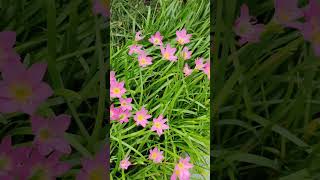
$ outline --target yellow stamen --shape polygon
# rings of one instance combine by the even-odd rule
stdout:
[[[30,87],[17,84],[10,86],[10,90],[13,96],[16,100],[20,102],[24,102],[28,100],[28,99],[32,94],[32,89]]]
[[[169,59],[170,55],[170,54],[166,52],[165,54],[164,52],[164,57],[165,59]]]
[[[142,121],[144,118],[144,116],[142,115],[138,115],[137,119],[138,121]]]
[[[155,122],[155,127],[160,128],[161,128],[161,124],[159,122]]]
[[[115,94],[119,94],[120,93],[120,89],[118,88],[114,88],[113,91]]]

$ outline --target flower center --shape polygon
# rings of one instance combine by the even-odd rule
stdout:
[[[155,122],[155,127],[157,128],[161,128],[161,124],[159,122]]]
[[[178,41],[180,44],[184,44],[184,39],[180,38],[179,37]]]
[[[170,55],[167,51],[165,54],[164,52],[164,57],[165,59],[169,59]]]
[[[45,140],[49,139],[50,135],[49,131],[47,130],[49,129],[44,129],[40,131],[39,136],[41,141],[47,141]]]
[[[145,58],[141,58],[140,62],[142,63],[140,64],[146,64],[146,59]]]
[[[155,38],[154,41],[155,44],[158,44],[159,43],[159,39],[157,38]]]
[[[153,159],[156,159],[157,157],[157,153],[153,153],[152,156]]]
[[[119,94],[120,93],[120,89],[118,88],[114,88],[113,91],[115,94]]]
[[[125,102],[121,103],[121,106],[126,106],[127,104],[128,103]]]
[[[25,85],[23,85],[15,84],[10,87],[10,90],[13,96],[16,100],[20,102],[24,102],[28,100],[28,99],[32,94],[32,89],[29,87]]]
[[[184,168],[184,164],[183,163],[179,163],[178,166],[181,170],[182,169]]]
[[[144,117],[143,115],[138,115],[137,119],[139,120],[137,121],[141,121],[145,118]]]
[[[123,119],[125,116],[126,115],[122,114],[119,116],[119,119]]]

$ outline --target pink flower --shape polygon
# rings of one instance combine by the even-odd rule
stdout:
[[[129,46],[129,54],[128,52],[129,55],[136,54],[140,55],[141,54],[145,52],[142,50],[142,46],[140,45],[134,45],[136,44]]]
[[[16,39],[16,33],[11,31],[4,31],[0,32],[0,72],[8,62],[12,61],[19,62],[20,60],[20,56],[14,51],[13,47],[15,43]]]
[[[135,41],[139,41],[143,39],[143,37],[141,35],[141,31],[137,31],[139,32],[136,32],[135,39]]]
[[[115,108],[113,103],[110,107],[110,119],[113,120],[118,120],[119,118],[120,108],[118,107]]]
[[[167,44],[166,48],[162,47],[162,46],[160,47],[162,55],[165,60],[173,61],[177,61],[177,57],[174,55],[176,51],[176,48],[173,48],[169,45],[171,44]]]
[[[121,124],[125,122],[128,122],[130,117],[131,117],[131,112],[130,114],[129,110],[121,110],[120,108],[118,116],[120,118],[118,119]]]
[[[160,32],[156,32],[156,34],[151,36],[150,40],[149,38],[149,42],[150,42],[154,45],[162,45],[163,43],[162,42],[163,36],[160,35]]]
[[[107,1],[103,0],[93,0],[93,12],[95,15],[100,14],[105,17],[109,17],[110,13],[108,6]]]
[[[188,50],[188,47],[184,47],[182,52],[182,56],[184,60],[187,60],[191,58],[191,56],[192,52]]]
[[[251,43],[252,42],[254,43],[259,41],[260,40],[260,36],[264,29],[264,25],[262,24],[256,24],[256,20],[252,17],[249,15],[249,11],[247,5],[243,4],[241,7],[241,14],[239,18],[235,21],[234,30],[237,35],[240,36],[240,40],[239,42],[241,46],[247,42]]]
[[[149,158],[151,161],[152,159],[154,163],[160,163],[163,159],[164,158],[162,154],[163,154],[163,151],[159,151],[157,147],[156,147],[152,150],[150,150]]]
[[[115,73],[116,72],[112,71],[110,73],[110,82],[115,82],[116,80]]]
[[[204,58],[197,58],[195,61],[196,67],[195,65],[195,69],[200,70],[202,70],[204,68],[203,59]]]
[[[188,64],[185,64],[183,71],[185,76],[187,76],[192,75],[190,74],[194,71],[193,70],[189,68]]]
[[[120,161],[120,168],[122,169],[126,169],[124,170],[128,169],[128,168],[131,164],[131,162],[129,160],[130,157],[128,157]]]
[[[127,110],[131,111],[132,109],[132,104],[131,106],[132,98],[120,98],[119,101],[120,101],[121,109],[126,110]]]
[[[187,34],[186,29],[184,28],[180,31],[176,31],[177,38],[176,39],[179,44],[182,45],[186,44],[190,42],[190,39],[192,35],[191,34]]]
[[[207,75],[209,80],[210,80],[210,61],[208,61],[204,64],[204,68],[202,69],[205,74]]]
[[[303,17],[303,12],[302,10],[298,8],[298,0],[274,0],[275,8],[275,17],[278,22],[283,25],[290,27],[297,28],[301,26],[301,24],[297,22],[293,22],[296,20],[302,17]]]
[[[108,151],[107,146],[104,146],[104,147],[100,152],[96,153],[94,157],[92,158],[86,158],[81,161],[82,163],[82,168],[80,172],[78,174],[76,179],[79,180],[99,180],[108,179],[108,175],[107,168],[109,162],[108,159],[107,155]]]
[[[116,82],[111,82],[110,85],[110,97],[113,98],[121,98],[124,93],[125,95],[126,89],[124,87],[124,82],[120,82],[114,81]]]
[[[171,180],[176,180],[178,176],[180,180],[189,180],[191,175],[189,171],[193,166],[193,165],[189,163],[190,157],[186,157],[185,159],[181,158],[180,159],[178,164],[176,164],[175,168],[171,177]]]
[[[2,74],[3,79],[0,83],[0,112],[5,113],[19,112],[20,111],[31,115],[35,112],[39,105],[47,99],[53,93],[49,85],[41,81],[45,73],[46,69],[46,64],[40,63],[35,64],[27,70],[21,62],[13,62],[9,64],[11,65],[3,69]]]
[[[7,137],[3,138],[1,143],[0,146],[0,160],[1,164],[0,169],[0,175],[1,179],[3,179],[11,177],[11,173],[14,169],[14,163],[12,154],[13,150],[11,144],[11,137]]]
[[[317,56],[320,56],[320,3],[317,2],[319,1],[314,0],[310,0],[309,2],[309,6],[306,8],[305,13],[305,17],[306,21],[303,24],[301,28],[301,30],[305,40],[311,43],[312,46]]]
[[[139,66],[141,67],[145,67],[152,64],[152,58],[148,56],[144,53],[141,53],[138,57]]]
[[[71,117],[63,114],[58,116],[46,119],[39,116],[35,116],[31,117],[32,132],[34,133],[36,137],[35,138],[34,143],[38,148],[39,152],[43,155],[46,155],[55,150],[56,151],[63,153],[69,154],[71,152],[71,148],[68,142],[64,137],[64,134],[70,125]]]
[[[151,127],[151,131],[156,131],[159,136],[161,136],[163,134],[163,130],[169,129],[169,126],[164,123],[168,120],[167,119],[163,119],[163,115],[161,115],[157,118],[154,118],[153,121],[153,126]]]
[[[135,120],[137,125],[142,125],[140,126],[145,127],[148,123],[148,119],[151,118],[151,115],[147,114],[149,112],[143,107],[142,106],[141,110],[137,111],[134,117],[134,121]]]

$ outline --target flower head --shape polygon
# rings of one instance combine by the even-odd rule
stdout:
[[[139,32],[136,32],[135,37],[135,41],[139,41],[143,39],[143,37],[141,35],[141,31],[137,31]]]
[[[0,83],[0,112],[6,113],[19,112],[23,112],[31,115],[35,112],[39,105],[47,99],[53,93],[49,85],[41,81],[45,73],[46,69],[46,64],[40,63],[34,64],[28,69],[20,62],[12,62],[11,66],[7,66],[3,69],[2,74],[3,79]]]
[[[210,61],[208,61],[204,64],[204,68],[202,70],[207,76],[210,81]]]
[[[126,91],[126,89],[124,87],[124,82],[120,82],[114,81],[116,82],[110,82],[110,97],[113,98],[121,98],[123,94],[124,95]]]
[[[165,60],[173,61],[177,61],[177,57],[175,56],[176,48],[173,48],[169,45],[171,44],[167,44],[166,48],[162,47],[162,46],[160,47],[162,55]]]
[[[121,124],[125,122],[128,122],[130,117],[131,117],[131,114],[129,110],[124,110],[120,109],[118,115],[118,119]]]
[[[156,131],[159,136],[161,136],[163,134],[163,130],[169,129],[169,126],[164,123],[168,120],[167,119],[163,119],[163,115],[161,115],[157,118],[154,118],[153,121],[153,126],[151,127],[151,131]]]
[[[144,53],[141,53],[138,57],[139,66],[141,67],[145,67],[152,64],[152,58],[148,56]]]
[[[193,71],[194,70],[190,69],[188,64],[185,64],[183,71],[185,76],[187,76],[191,75],[191,74]]]
[[[162,42],[163,36],[161,36],[160,32],[156,32],[154,36],[153,34],[149,40],[149,42],[150,42],[154,45],[162,45],[163,43]]]
[[[186,29],[184,28],[180,31],[176,31],[177,38],[176,39],[179,44],[182,45],[186,44],[190,42],[190,39],[192,35],[191,34],[187,34]]]
[[[71,118],[69,115],[65,115],[63,114],[58,116],[46,119],[39,116],[35,116],[31,117],[32,131],[35,135],[36,136],[34,142],[37,147],[39,151],[42,155],[46,155],[55,150],[55,151],[68,154],[71,152],[71,148],[68,142],[64,137],[64,133],[68,128],[70,124]]]
[[[110,107],[110,119],[113,120],[118,120],[119,119],[120,107],[114,107],[114,105],[113,103]]]
[[[140,55],[141,54],[145,52],[142,50],[142,46],[140,45],[134,45],[136,44],[129,46],[129,54],[128,52],[129,55],[136,54]]]
[[[191,56],[192,52],[190,51],[189,51],[188,47],[184,47],[182,52],[182,56],[184,60],[187,60],[191,58]]]
[[[189,180],[191,175],[189,171],[193,166],[193,165],[189,163],[190,158],[188,157],[184,158],[186,159],[180,158],[178,165],[177,163],[175,167],[175,168],[171,177],[171,180],[176,180],[176,179],[178,176],[180,180]]]
[[[120,168],[122,169],[126,169],[124,170],[128,169],[128,168],[131,164],[131,162],[129,160],[130,157],[128,157],[120,161]]]
[[[100,14],[105,17],[109,17],[110,13],[107,1],[105,0],[93,0],[93,12],[95,15]]]
[[[152,159],[154,163],[160,163],[163,159],[164,158],[162,154],[163,154],[163,151],[159,151],[157,147],[156,147],[152,150],[150,150],[149,158],[151,161]]]
[[[97,180],[108,179],[108,175],[107,168],[109,161],[108,162],[107,152],[109,148],[106,146],[104,146],[103,149],[96,153],[94,157],[92,158],[86,158],[81,161],[82,163],[82,168],[80,172],[77,176],[77,180]]]
[[[143,107],[138,111],[137,111],[134,117],[135,122],[136,120],[136,125],[142,125],[140,126],[145,127],[148,123],[148,119],[151,118],[151,115],[149,115],[147,110]]]
[[[196,67],[195,65],[195,69],[199,70],[203,70],[204,67],[203,58],[197,58],[195,61]]]
[[[121,109],[126,110],[127,110],[131,111],[132,109],[132,104],[131,106],[132,98],[120,98],[119,101],[120,101]]]
[[[240,36],[240,42],[239,40],[240,45],[241,45],[247,42],[252,42],[254,43],[259,41],[260,40],[260,36],[264,29],[264,25],[262,24],[257,24],[255,19],[249,15],[249,10],[247,5],[243,4],[241,7],[241,14],[239,18],[237,18],[237,19],[234,26],[234,30],[237,35]]]
[[[275,15],[276,21],[283,25],[290,27],[297,28],[301,26],[301,24],[297,22],[293,22],[296,20],[302,17],[303,17],[303,11],[299,8],[298,7],[298,0],[276,0],[274,1],[275,7]]]
[[[11,61],[13,61],[17,62],[20,60],[20,56],[14,51],[13,47],[15,43],[16,39],[16,33],[11,31],[4,31],[0,32],[0,72],[4,67],[4,66],[8,65],[7,63]]]

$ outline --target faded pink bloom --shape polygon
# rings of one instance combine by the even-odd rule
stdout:
[[[110,82],[115,82],[116,80],[115,73],[116,72],[112,71],[110,73]]]
[[[124,93],[125,95],[126,89],[124,87],[124,82],[120,82],[114,81],[116,82],[110,82],[110,97],[113,98],[121,98]]]
[[[189,51],[188,47],[184,47],[182,52],[182,56],[184,60],[187,60],[191,58],[191,56],[192,52],[190,51]]]
[[[203,70],[204,67],[203,58],[197,58],[195,61],[196,67],[195,65],[195,69],[199,70]]]
[[[39,151],[42,155],[46,155],[55,150],[59,152],[68,154],[71,153],[71,148],[68,142],[64,137],[64,133],[68,128],[70,124],[71,119],[72,118],[68,115],[63,114],[58,116],[49,118],[43,118],[39,116],[35,116],[31,117],[32,132],[34,133],[36,137],[35,138],[34,143],[37,147]]]
[[[33,65],[28,69],[20,62],[11,62],[10,65],[3,69],[2,74],[3,79],[0,83],[0,112],[5,113],[19,112],[20,111],[31,115],[35,112],[39,105],[47,99],[53,93],[49,85],[41,81],[45,73],[47,65],[42,63],[38,63]]]
[[[157,147],[156,147],[152,150],[150,150],[149,158],[151,161],[152,159],[154,163],[160,163],[163,159],[164,158],[162,154],[163,154],[163,151],[159,151]]]
[[[110,107],[110,119],[113,120],[118,120],[119,119],[120,107],[117,107],[115,108],[113,103]]]
[[[189,171],[193,166],[193,165],[189,163],[190,157],[186,157],[185,159],[181,158],[180,159],[178,164],[176,164],[175,168],[171,177],[171,180],[176,180],[178,176],[180,180],[189,180],[191,175]]]
[[[16,40],[16,33],[12,31],[4,31],[0,32],[0,72],[8,62],[13,61],[18,62],[20,61],[20,57],[15,51],[13,48],[14,45]]]
[[[156,131],[159,136],[161,136],[163,134],[163,130],[169,129],[169,126],[165,124],[167,120],[168,119],[163,119],[163,115],[161,115],[157,118],[154,118],[153,121],[153,126],[151,127],[151,131]]]
[[[156,32],[154,36],[153,34],[149,40],[149,42],[150,42],[154,45],[162,45],[163,43],[162,42],[163,36],[161,36],[160,32]]]
[[[59,160],[61,155],[60,153],[56,152],[51,153],[48,157],[44,156],[42,156],[35,148],[31,153],[30,158],[29,156],[28,164],[31,168],[30,175],[28,179],[38,178],[36,179],[48,179],[53,180],[67,172],[71,167],[70,165],[66,163]]]
[[[140,55],[141,54],[145,52],[142,50],[142,46],[140,45],[134,45],[136,44],[129,46],[129,54],[128,52],[129,55],[136,54]]]
[[[119,101],[120,101],[121,109],[126,110],[127,110],[131,111],[132,109],[132,104],[131,106],[132,98],[120,98]]]
[[[145,67],[152,64],[152,58],[148,56],[144,53],[141,53],[138,57],[139,66],[141,67]]]
[[[128,122],[130,117],[131,117],[131,114],[129,110],[121,110],[120,108],[118,116],[119,118],[118,119],[121,124],[125,122]]]
[[[95,15],[100,14],[105,17],[109,17],[110,15],[109,7],[108,6],[107,0],[93,0],[93,12]]]
[[[126,169],[124,170],[128,169],[128,168],[131,164],[131,162],[129,160],[130,157],[128,157],[120,161],[120,168],[122,169]]]
[[[297,22],[293,22],[296,20],[302,17],[303,17],[303,11],[299,8],[298,7],[298,0],[274,0],[275,11],[275,15],[276,21],[283,25],[290,27],[297,28],[301,27],[301,23]]]
[[[136,125],[142,125],[140,126],[145,127],[148,123],[148,119],[152,117],[153,116],[149,115],[147,110],[143,107],[138,111],[137,111],[134,117],[135,122],[136,120]]]
[[[210,61],[209,60],[204,64],[204,68],[202,70],[207,76],[210,81]]]
[[[76,179],[79,180],[101,180],[108,179],[108,176],[107,167],[109,163],[107,156],[108,151],[107,146],[104,146],[104,147],[100,152],[96,153],[94,157],[92,158],[86,158],[81,161],[82,163],[82,168],[80,172],[78,174]]]
[[[310,42],[317,56],[320,56],[320,4],[318,1],[314,0],[309,0],[309,4],[306,9],[305,12],[305,18],[307,20],[303,24],[301,28],[301,31],[306,41]]]
[[[260,36],[261,34],[264,30],[264,25],[262,24],[257,24],[255,18],[250,16],[249,14],[249,10],[246,4],[243,4],[241,7],[241,14],[239,18],[235,21],[234,30],[237,35],[240,36],[240,39],[239,42],[241,46],[247,42],[252,43],[258,42],[260,40]]]
[[[171,44],[167,44],[166,48],[162,47],[162,46],[160,47],[162,55],[165,60],[174,61],[174,62],[177,61],[177,57],[175,56],[176,48],[173,48],[169,45]]]
[[[176,39],[179,44],[182,45],[186,44],[190,42],[190,37],[191,39],[192,34],[187,34],[186,29],[184,28],[180,31],[176,31],[177,38]]]
[[[141,31],[137,31],[139,32],[136,32],[135,39],[135,41],[139,41],[143,39],[143,37],[141,35]]]
[[[191,74],[193,71],[194,70],[190,69],[188,64],[185,64],[183,71],[185,76],[187,76],[191,75]]]

